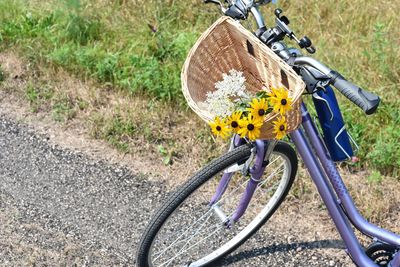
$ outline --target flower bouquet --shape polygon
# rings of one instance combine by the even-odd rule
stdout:
[[[208,92],[206,101],[202,105],[211,113],[216,115],[213,121],[209,122],[211,128],[214,135],[225,139],[229,137],[233,134],[238,134],[243,138],[247,138],[250,140],[255,140],[260,138],[261,130],[267,115],[274,112],[280,115],[273,121],[273,130],[276,139],[281,139],[286,135],[287,129],[286,115],[288,111],[292,109],[292,100],[289,96],[288,91],[283,88],[272,88],[268,91],[265,87],[260,91],[253,95],[246,91],[245,78],[241,72],[232,69],[228,74],[223,74],[223,81],[220,81],[215,84],[216,91],[212,92]]]

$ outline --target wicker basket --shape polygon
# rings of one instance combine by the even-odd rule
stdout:
[[[242,72],[246,79],[246,90],[254,93],[260,90],[264,87],[271,88],[276,88],[285,87],[289,92],[289,97],[293,98],[292,110],[287,113],[288,132],[295,130],[301,122],[300,106],[301,102],[301,95],[305,87],[305,85],[301,78],[293,71],[291,67],[276,55],[276,54],[236,21],[228,17],[222,17],[213,24],[207,31],[203,33],[190,52],[183,67],[182,74],[182,87],[183,93],[189,105],[193,110],[197,114],[203,119],[208,122],[214,119],[215,116],[203,108],[200,104],[206,100],[206,93],[210,91],[215,91],[215,83],[223,79],[223,74],[228,72],[233,69]],[[279,115],[271,113],[266,116],[265,122],[261,129],[261,134],[260,139],[271,139],[275,138],[272,121]]]

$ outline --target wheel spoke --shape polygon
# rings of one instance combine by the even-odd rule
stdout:
[[[188,248],[188,250],[199,244],[203,242],[209,237],[213,235],[219,230],[223,227],[222,226],[218,226],[220,227],[217,227],[217,229],[207,236],[191,246],[191,247]],[[183,252],[179,253],[172,258],[168,261],[170,263],[177,257],[182,254],[182,253]],[[162,264],[161,266],[163,266]]]
[[[208,214],[209,215],[206,219],[206,222],[212,215],[212,211],[211,209],[208,211],[196,221],[185,229],[182,234],[180,234],[176,240],[161,252],[158,254],[156,255],[160,255],[158,257],[154,258],[155,262],[161,255],[159,254],[162,254],[170,248],[174,246],[174,244],[178,242],[182,236],[183,236],[190,230],[200,221],[205,218]]]

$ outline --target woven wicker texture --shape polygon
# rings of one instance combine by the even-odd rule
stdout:
[[[218,20],[205,32],[202,35],[190,51],[182,70],[182,87],[183,93],[189,105],[193,110],[197,114],[204,120],[208,122],[214,119],[214,115],[210,113],[199,104],[207,99],[206,93],[210,91],[215,91],[215,83],[219,81],[223,80],[223,75],[233,69],[242,72],[246,79],[246,87],[247,91],[254,93],[266,87],[267,89],[285,87],[289,92],[289,97],[293,98],[292,110],[287,113],[288,132],[295,130],[301,122],[300,106],[301,102],[301,95],[305,87],[305,85],[301,78],[292,70],[290,66],[281,59],[270,49],[259,40],[255,36],[236,21],[228,17],[223,17]],[[266,117],[264,125],[262,126],[260,139],[271,139],[275,138],[272,121],[276,119],[278,115],[270,112]]]

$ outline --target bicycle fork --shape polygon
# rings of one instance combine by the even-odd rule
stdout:
[[[249,164],[252,162],[247,162],[232,169],[230,168],[225,171],[220,181],[216,191],[209,204],[216,214],[227,227],[231,227],[235,223],[242,217],[248,207],[260,181],[265,169],[269,162],[269,158],[275,146],[277,141],[273,140],[274,141],[255,140],[255,163],[249,170]],[[233,176],[234,172],[239,170],[242,169],[243,175],[250,174],[250,178],[248,182],[245,190],[239,202],[238,206],[232,215],[233,216],[227,216],[219,205],[219,201],[225,192]],[[233,147],[237,147],[243,143],[243,139],[241,139],[237,136],[235,136],[232,141]],[[251,155],[249,161],[251,161]]]

